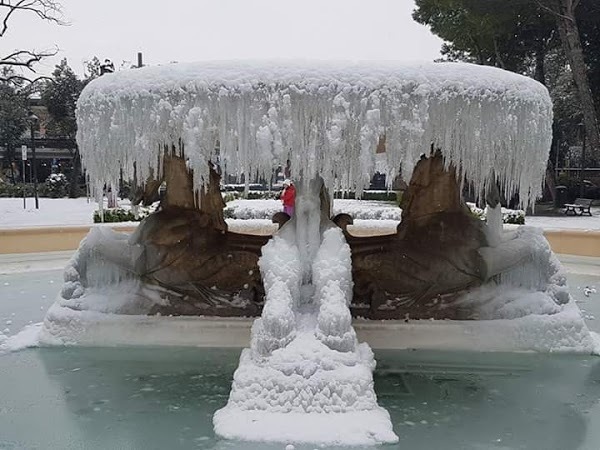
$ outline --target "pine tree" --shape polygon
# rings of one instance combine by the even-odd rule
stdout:
[[[76,103],[83,88],[84,84],[69,66],[66,59],[63,59],[53,72],[51,81],[47,82],[42,91],[42,102],[47,107],[50,118],[47,128],[47,134],[51,136],[75,139],[77,128],[75,112],[76,110]],[[81,172],[81,165],[80,156],[77,148],[71,149],[72,163],[72,169],[66,174],[69,180],[70,186],[69,196],[76,197],[79,195],[79,179]]]
[[[449,60],[459,60],[494,66],[531,76],[549,87],[552,97],[560,104],[555,109],[557,123],[563,130],[562,136],[574,136],[574,132],[563,127],[574,127],[574,115],[578,116],[585,124],[591,154],[600,160],[600,130],[598,124],[600,89],[600,3],[593,0],[416,0],[417,7],[413,14],[416,21],[431,27],[432,32],[446,41],[441,52]],[[559,69],[570,76],[572,84],[555,74],[551,75],[555,83],[549,82],[546,65],[556,61],[556,51],[561,52],[567,65],[553,64],[552,70]],[[575,96],[564,101],[559,95]],[[572,105],[577,105],[578,114],[573,114]],[[551,91],[556,88],[561,88],[556,94]],[[559,77],[561,82],[556,84]]]
[[[51,81],[47,82],[42,92],[42,102],[48,109],[50,120],[47,129],[48,134],[55,136],[65,137],[73,139],[77,131],[75,113],[77,100],[83,87],[83,83],[69,66],[66,59],[63,59],[53,72]]]
[[[15,158],[15,151],[23,134],[26,130],[27,126],[26,120],[28,111],[27,108],[27,93],[16,83],[6,81],[15,73],[9,68],[5,68],[0,79],[0,144],[6,149],[7,159],[11,170],[10,174],[12,183],[16,182],[13,167],[13,162]]]

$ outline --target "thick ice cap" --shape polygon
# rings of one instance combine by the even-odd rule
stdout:
[[[216,143],[220,146],[219,159],[228,173],[257,173],[269,179],[275,165],[290,161],[294,171],[308,178],[320,173],[329,189],[336,183],[339,187],[360,189],[368,184],[375,169],[375,151],[381,137],[385,136],[384,165],[390,184],[399,172],[407,180],[420,156],[429,152],[432,145],[442,150],[448,164],[452,164],[481,193],[490,182],[500,182],[507,197],[518,191],[522,205],[528,205],[540,194],[551,140],[552,106],[546,87],[532,79],[496,68],[455,63],[408,64],[390,61],[380,62],[220,61],[150,67],[107,74],[91,82],[83,91],[78,103],[78,142],[84,163],[92,180],[101,188],[105,182],[116,184],[122,165],[125,177],[132,177],[136,161],[138,179],[145,179],[151,168],[158,169],[162,145],[173,145],[184,150],[199,187],[208,177],[207,160],[214,158]]]

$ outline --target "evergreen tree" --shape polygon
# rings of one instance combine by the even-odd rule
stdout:
[[[76,122],[75,113],[77,100],[83,87],[83,83],[69,66],[66,59],[63,59],[53,72],[51,81],[47,82],[42,91],[42,102],[47,107],[50,118],[47,129],[49,135],[62,137],[75,138],[76,130]]]
[[[50,118],[47,128],[47,135],[75,139],[77,129],[75,112],[77,100],[85,83],[81,81],[69,66],[66,59],[63,59],[53,72],[51,81],[47,82],[42,91],[42,102],[47,107]],[[76,197],[80,194],[79,189],[79,180],[81,172],[81,163],[78,148],[70,149],[72,158],[72,167],[66,174],[70,184],[69,196]]]
[[[578,133],[579,124],[578,120],[585,123],[591,155],[600,156],[600,131],[598,127],[598,100],[600,96],[600,3],[593,0],[416,0],[417,7],[413,14],[415,20],[431,27],[432,32],[446,41],[441,52],[449,60],[460,60],[495,66],[530,76],[547,85],[555,102],[555,115],[561,136],[571,138]],[[548,70],[556,72],[549,75]],[[564,76],[570,77],[570,83]]]
[[[85,62],[85,68],[84,83],[86,84],[90,81],[100,76],[101,74],[101,63],[98,57],[94,56],[91,60]]]
[[[27,92],[20,87],[18,83],[14,83],[4,80],[9,80],[15,73],[9,68],[4,68],[1,72],[2,76],[0,79],[0,145],[6,149],[7,159],[9,164],[11,181],[15,183],[15,175],[13,169],[13,162],[15,159],[15,151],[19,144],[21,138],[27,127]]]

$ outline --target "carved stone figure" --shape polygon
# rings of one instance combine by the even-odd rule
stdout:
[[[466,289],[480,284],[484,281],[483,262],[477,249],[487,245],[482,222],[473,216],[461,199],[460,188],[454,167],[445,168],[441,153],[437,152],[427,157],[423,157],[416,166],[411,180],[402,200],[402,220],[395,234],[383,236],[365,237],[351,236],[346,227],[352,219],[345,215],[340,215],[333,219],[343,230],[352,250],[354,293],[351,309],[354,316],[376,319],[421,318],[463,318],[470,313],[452,305],[452,300]]]
[[[268,241],[269,236],[244,235],[228,231],[222,212],[224,205],[219,189],[219,174],[211,168],[210,181],[204,190],[195,191],[193,187],[193,175],[182,157],[166,153],[163,160],[163,176],[159,179],[150,181],[151,189],[145,189],[146,195],[151,197],[159,185],[164,181],[167,187],[158,211],[142,221],[128,242],[136,251],[133,270],[144,283],[160,287],[164,302],[155,305],[149,313],[167,315],[255,316],[261,313],[264,295],[258,264],[261,247]]]

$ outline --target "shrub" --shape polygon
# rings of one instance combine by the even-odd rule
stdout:
[[[524,225],[525,223],[525,215],[524,211],[520,210],[503,210],[503,223],[507,224],[511,224]]]
[[[227,203],[228,203],[231,201],[241,198],[241,196],[239,193],[235,192],[227,192],[229,193],[224,193],[222,194],[224,202]]]
[[[396,202],[399,204],[401,198],[401,194],[394,191],[363,191],[361,199],[364,200],[379,201]],[[356,199],[356,193],[352,191],[337,191],[333,194],[335,199]]]
[[[262,191],[250,190],[246,196],[243,192],[233,191],[222,192],[225,203],[242,198],[250,200],[263,199],[278,199],[281,192],[277,190],[269,191]],[[361,200],[383,201],[400,203],[402,196],[402,192],[386,191],[364,191]],[[355,199],[356,196],[354,192],[350,191],[336,191],[334,194],[334,198],[339,199]]]
[[[222,193],[223,199],[226,203],[234,200],[241,199],[255,200],[270,199],[278,199],[280,192],[278,191],[249,191],[245,196],[243,192],[231,191],[230,192]]]
[[[25,197],[34,197],[34,188],[33,184],[25,184],[21,183],[17,184],[4,183],[0,183],[0,197],[23,197],[23,193],[25,190]]]
[[[46,180],[43,186],[42,191],[42,195],[46,197],[55,198],[62,198],[67,196],[69,191],[69,183],[66,176],[60,172],[55,174],[50,174]]]
[[[112,208],[103,210],[103,220],[101,214],[99,210],[94,211],[94,223],[105,223],[120,222],[137,221],[141,221],[143,218],[136,218],[132,211],[127,209],[119,208]]]
[[[103,211],[104,220],[103,221],[99,210],[94,211],[94,223],[134,222],[138,222],[141,221],[156,210],[156,206],[155,205],[148,207],[138,207],[138,214],[137,218],[131,209],[121,208],[110,208]]]
[[[525,225],[525,212],[522,210],[513,210],[505,208],[502,208],[502,215],[504,224],[510,224]],[[469,207],[471,213],[475,217],[481,220],[486,220],[486,213],[485,209],[478,208],[474,203],[467,202],[467,206]]]

